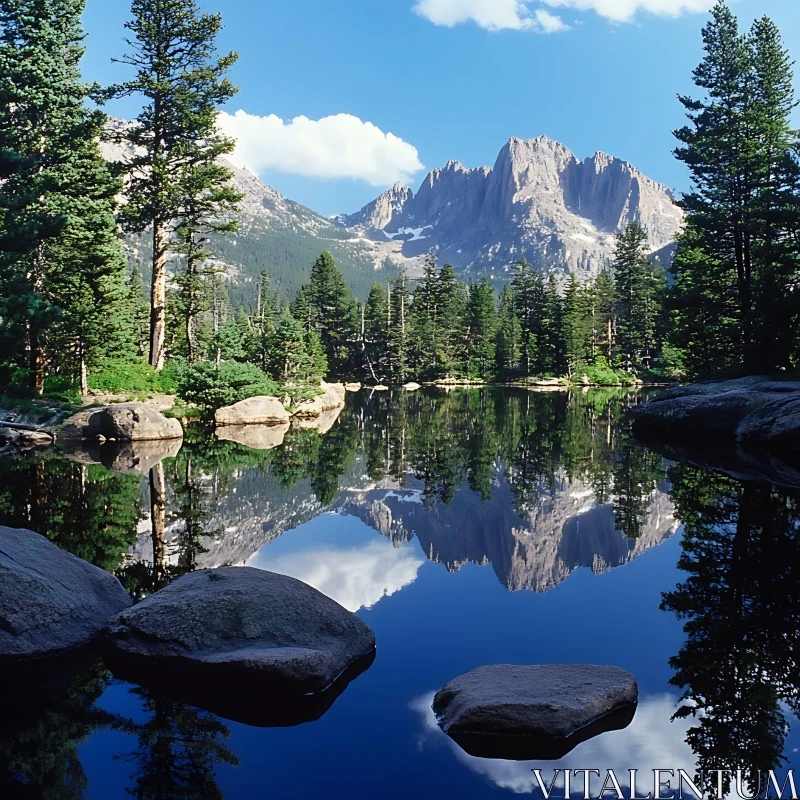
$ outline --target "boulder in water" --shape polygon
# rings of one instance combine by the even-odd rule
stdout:
[[[263,425],[278,425],[286,423],[290,420],[290,415],[286,410],[283,404],[278,398],[267,396],[255,396],[241,401],[231,406],[218,409],[215,414],[215,421],[218,426]]]
[[[124,442],[180,439],[184,436],[181,424],[177,419],[167,418],[159,411],[144,403],[123,403],[104,408],[99,415],[99,424],[100,434],[107,439]]]
[[[116,577],[61,549],[42,536],[28,530],[0,527],[0,664],[59,656],[92,641],[114,615],[131,605],[131,599]]]
[[[323,692],[351,669],[372,656],[375,646],[375,635],[366,623],[327,596],[294,578],[249,567],[226,567],[189,573],[110,621],[105,633],[112,669],[141,682],[147,682],[149,676],[178,685],[201,687],[204,697],[202,707],[252,705],[256,698],[279,698],[283,701]]]
[[[558,758],[586,739],[605,731],[626,726],[632,720],[638,697],[638,689],[634,676],[618,667],[566,664],[562,665],[493,665],[480,667],[449,682],[434,696],[433,709],[443,730],[469,753],[480,756],[513,759]]]

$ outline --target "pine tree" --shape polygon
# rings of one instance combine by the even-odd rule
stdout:
[[[293,384],[311,382],[317,382],[322,379],[327,371],[323,347],[315,331],[306,332],[299,322],[286,311],[271,337],[271,373],[274,378],[285,384]]]
[[[467,359],[467,351],[469,344],[466,340],[466,333],[469,297],[466,285],[457,280],[453,266],[445,263],[439,272],[437,286],[437,311],[436,318],[438,330],[438,359],[440,366],[440,374],[445,377],[461,374],[464,370]]]
[[[469,322],[470,332],[469,351],[470,371],[472,376],[485,380],[493,378],[495,363],[497,324],[498,324],[496,303],[494,290],[486,277],[481,282],[471,285],[469,293]]]
[[[562,374],[565,368],[565,350],[563,338],[563,302],[558,289],[558,283],[555,275],[551,273],[544,290],[544,299],[538,348],[539,371],[543,373]]]
[[[653,267],[647,255],[647,232],[639,222],[634,221],[628,224],[624,230],[617,234],[613,266],[617,303],[616,311],[618,330],[618,338],[623,368],[633,370],[647,360],[655,342],[655,324],[657,313]]]
[[[16,345],[18,357],[26,353],[33,391],[42,394],[48,359],[52,370],[61,369],[70,377],[78,375],[85,390],[87,368],[107,356],[121,357],[130,343],[123,325],[125,300],[124,261],[113,215],[119,185],[111,176],[96,144],[106,116],[83,105],[90,88],[80,81],[83,33],[80,23],[84,0],[1,0],[0,5],[0,178],[0,320],[6,341]]]
[[[516,376],[520,368],[520,361],[523,345],[523,331],[515,307],[514,296],[510,285],[505,285],[501,292],[499,302],[498,325],[496,339],[496,373],[505,378],[510,378]]]
[[[592,312],[593,330],[592,337],[594,349],[605,357],[609,364],[613,363],[615,355],[616,331],[616,294],[614,281],[608,269],[603,269],[596,275],[592,289]],[[597,353],[593,352],[593,356]]]
[[[755,367],[789,367],[798,337],[787,336],[787,331],[796,330],[798,315],[795,288],[800,268],[796,231],[800,228],[800,165],[797,134],[791,127],[791,114],[798,105],[793,89],[793,64],[776,25],[766,16],[754,22],[748,38],[754,76],[751,101],[754,106],[753,125],[759,146],[757,154],[757,179],[752,213],[754,233],[753,254],[753,326]]]
[[[135,343],[137,355],[143,356],[146,352],[149,335],[149,303],[144,288],[142,277],[138,267],[134,266],[127,281],[127,298],[126,305],[130,310],[130,323]]]
[[[592,302],[573,272],[568,280],[563,299],[562,332],[561,337],[564,349],[564,358],[567,369],[567,374],[571,379],[579,369],[591,361],[591,313],[587,305],[587,299]]]
[[[440,290],[435,255],[428,252],[423,265],[423,272],[414,289],[412,305],[409,313],[411,337],[410,365],[416,377],[434,380],[441,376],[441,333],[439,319],[439,298]]]
[[[358,313],[355,301],[330,253],[325,251],[318,258],[312,268],[307,298],[310,305],[308,312],[314,330],[318,333],[326,353],[329,369],[336,375],[343,375],[352,357],[352,344],[357,338],[358,322]]]
[[[675,156],[687,165],[694,187],[680,201],[687,214],[687,228],[679,240],[674,269],[676,277],[672,298],[677,335],[672,342],[697,342],[703,355],[687,357],[696,366],[707,363],[709,369],[740,368],[752,372],[789,366],[793,338],[785,335],[795,316],[792,288],[797,272],[797,245],[792,232],[798,228],[798,165],[796,155],[796,136],[790,126],[790,114],[794,106],[791,65],[777,29],[766,17],[755,24],[749,36],[741,36],[736,18],[724,2],[718,2],[703,32],[705,57],[694,73],[695,84],[705,92],[701,100],[682,98],[690,124],[674,133],[681,143]]]
[[[515,268],[511,284],[517,317],[522,328],[521,361],[524,374],[531,377],[541,365],[541,356],[539,351],[542,335],[542,326],[545,304],[545,287],[542,275],[531,270],[524,257]]]
[[[367,358],[372,369],[378,375],[386,375],[389,368],[388,355],[389,308],[387,290],[379,283],[375,283],[371,290],[364,308],[364,322],[363,339]]]
[[[217,58],[215,40],[222,27],[220,14],[202,14],[195,0],[132,0],[132,20],[124,26],[131,32],[130,52],[119,60],[136,72],[131,80],[96,93],[100,101],[136,95],[144,97],[145,104],[135,123],[125,128],[119,135],[133,155],[122,166],[127,172],[127,200],[120,218],[128,231],[142,232],[151,228],[153,241],[151,307],[150,366],[161,371],[165,356],[167,266],[172,238],[177,232],[189,264],[202,257],[204,232],[230,230],[229,223],[217,221],[217,214],[234,209],[239,197],[227,187],[231,172],[217,163],[216,158],[232,149],[232,143],[216,131],[216,109],[237,92],[225,75],[238,57],[234,52]]]
[[[393,384],[403,384],[408,377],[409,341],[410,326],[409,321],[409,310],[410,302],[406,272],[403,267],[396,279],[391,282],[388,303],[387,353],[390,372]]]

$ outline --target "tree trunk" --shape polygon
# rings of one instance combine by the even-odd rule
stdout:
[[[46,362],[45,356],[40,337],[40,332],[38,328],[32,326],[30,329],[30,372],[31,386],[34,393],[38,395],[42,395],[44,391],[45,368]]]
[[[164,227],[161,222],[155,222],[153,229],[153,251],[151,297],[150,347],[149,362],[152,368],[159,372],[164,368],[166,329],[166,269],[167,247]]]
[[[88,373],[85,358],[82,354],[80,364],[80,390],[82,397],[86,397],[89,391],[88,384]]]

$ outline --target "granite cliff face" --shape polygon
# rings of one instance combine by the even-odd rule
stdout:
[[[510,139],[501,151],[493,168],[469,169],[454,161],[429,173],[416,194],[398,184],[355,214],[338,218],[339,224],[376,241],[403,242],[402,255],[411,260],[434,248],[441,262],[447,261],[462,271],[502,276],[523,255],[536,268],[560,272],[595,273],[608,262],[613,252],[614,233],[635,219],[647,226],[652,250],[668,252],[682,224],[682,215],[669,189],[644,175],[627,162],[600,152],[581,162],[565,146],[543,135],[532,140]]]

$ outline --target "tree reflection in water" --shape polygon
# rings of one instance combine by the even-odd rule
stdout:
[[[686,644],[670,662],[676,673],[670,682],[684,690],[677,716],[694,718],[687,740],[698,757],[698,770],[740,768],[751,771],[777,768],[784,763],[784,744],[788,726],[783,704],[795,715],[799,712],[800,602],[800,494],[764,484],[744,483],[720,473],[680,464],[669,470],[677,516],[685,525],[679,567],[689,573],[685,581],[664,596],[662,606],[685,622]]]

